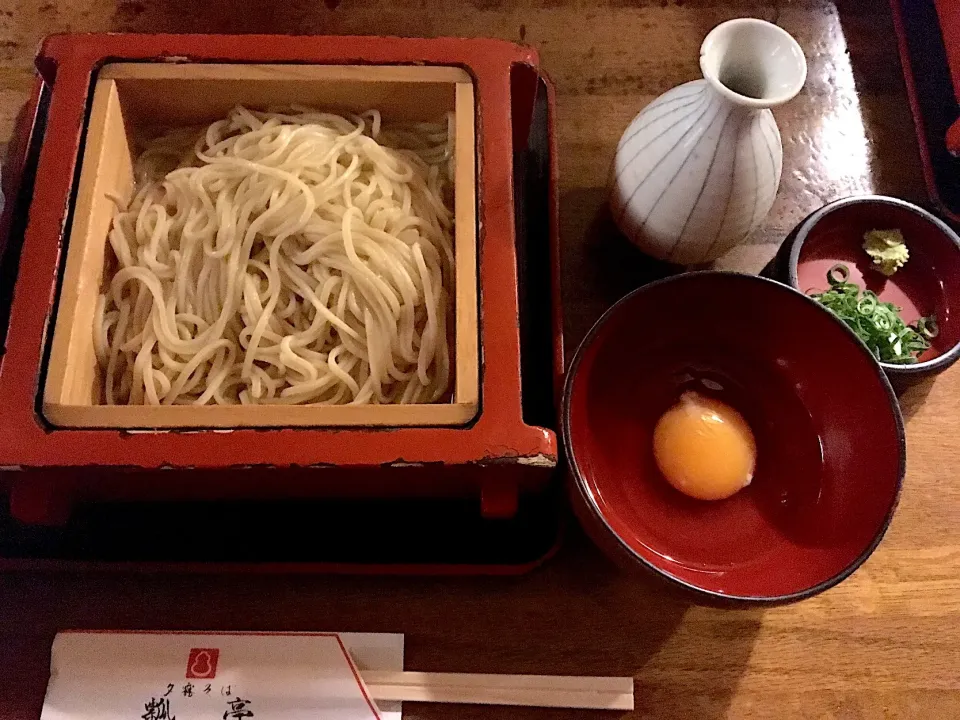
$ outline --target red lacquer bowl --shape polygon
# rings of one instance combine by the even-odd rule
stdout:
[[[814,212],[798,225],[786,242],[789,252],[787,271],[789,284],[803,292],[821,291],[827,288],[826,272],[837,263],[844,263],[850,271],[849,281],[875,292],[880,299],[902,308],[900,315],[910,325],[920,317],[934,315],[939,327],[939,334],[914,365],[880,363],[890,378],[901,381],[941,372],[960,358],[960,237],[944,223],[925,210],[903,200],[881,196],[854,196],[833,202]],[[901,229],[911,257],[904,266],[889,278],[873,269],[871,258],[862,250],[863,234],[874,229]]]
[[[844,325],[814,301],[786,286],[763,278],[732,273],[704,272],[681,275],[642,287],[619,301],[596,323],[579,348],[567,377],[563,408],[564,442],[574,481],[573,500],[579,515],[595,541],[629,564],[646,568],[708,598],[752,602],[785,602],[810,596],[841,581],[863,563],[880,541],[893,514],[906,465],[903,422],[890,383],[869,352]],[[752,484],[729,499],[711,502],[690,499],[672,488],[661,475],[653,458],[651,438],[656,421],[687,388],[718,397],[740,410],[753,430],[757,444],[757,466]]]

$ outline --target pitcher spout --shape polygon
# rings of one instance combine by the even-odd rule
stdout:
[[[700,66],[704,77],[716,91],[729,101],[746,108],[769,108],[788,102],[800,92],[806,79],[807,67],[803,52],[796,40],[783,29],[769,22],[752,18],[741,18],[724,22],[713,29],[702,42],[700,53]]]

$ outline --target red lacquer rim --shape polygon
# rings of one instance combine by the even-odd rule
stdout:
[[[513,198],[509,138],[511,134],[509,70],[515,63],[537,64],[536,51],[498,40],[441,38],[432,40],[365,37],[250,36],[98,34],[48,37],[37,61],[45,73],[56,65],[56,86],[52,94],[47,137],[38,163],[38,185],[24,238],[20,278],[15,288],[0,390],[7,402],[0,419],[0,465],[22,468],[96,467],[271,467],[331,465],[372,467],[397,462],[481,463],[507,457],[557,457],[559,444],[553,430],[527,425],[522,421],[519,373],[518,299],[516,292],[495,292],[491,288],[516,285],[517,271],[514,247]],[[472,425],[458,428],[320,429],[251,429],[217,433],[193,430],[156,433],[126,433],[113,430],[49,429],[36,415],[37,388],[51,295],[56,286],[57,244],[66,217],[91,76],[106,59],[155,61],[166,56],[186,57],[192,61],[402,64],[416,62],[463,66],[474,76],[478,107],[478,170],[483,189],[479,198],[482,362],[480,415]],[[210,437],[216,437],[217,452],[211,453]]]
[[[788,292],[796,293],[819,312],[825,313],[853,339],[864,354],[870,358],[887,396],[896,425],[899,461],[895,494],[889,509],[874,538],[861,554],[839,573],[805,590],[781,595],[761,596],[738,595],[706,589],[676,577],[642,556],[614,531],[596,500],[578,463],[575,449],[570,438],[572,390],[581,361],[607,321],[636,295],[649,289],[681,279],[684,275],[672,276],[650,283],[630,292],[609,308],[593,326],[578,347],[566,377],[561,418],[563,445],[579,496],[592,516],[599,521],[616,544],[644,569],[676,587],[709,600],[715,601],[761,605],[778,605],[797,601],[813,596],[838,584],[858,569],[870,556],[882,540],[889,526],[899,502],[906,469],[906,440],[903,419],[892,385],[869,350],[849,328],[812,299],[793,288],[768,278],[729,271],[711,271],[707,274],[736,276],[760,283],[772,284]]]

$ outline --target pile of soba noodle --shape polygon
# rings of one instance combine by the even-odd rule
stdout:
[[[298,107],[282,112],[258,112],[237,106],[228,117],[207,127],[175,131],[149,142],[136,161],[136,196],[116,214],[109,237],[117,269],[99,302],[94,330],[96,351],[103,374],[103,401],[108,404],[425,403],[446,398],[451,362],[447,342],[448,286],[452,281],[452,121],[383,126],[376,110],[351,118]]]

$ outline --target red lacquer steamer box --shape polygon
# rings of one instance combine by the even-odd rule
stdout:
[[[39,53],[37,89],[31,109],[44,130],[35,151],[34,180],[21,233],[14,227],[7,240],[4,275],[13,282],[0,373],[0,484],[9,491],[11,515],[29,524],[62,522],[78,502],[351,498],[477,497],[479,511],[489,517],[510,517],[521,494],[545,488],[557,463],[557,437],[545,413],[532,409],[531,396],[556,386],[562,364],[556,236],[556,177],[553,162],[541,177],[547,200],[535,205],[541,216],[526,218],[516,159],[528,137],[535,102],[552,104],[552,92],[539,76],[535,51],[495,40],[269,36],[66,35],[47,38]],[[109,274],[105,237],[112,217],[110,196],[122,196],[133,187],[131,138],[144,123],[178,126],[213,121],[238,103],[259,107],[296,103],[356,112],[372,107],[403,120],[429,120],[452,112],[455,140],[452,398],[434,405],[345,407],[118,407],[103,405],[92,341],[93,304]],[[523,337],[549,327],[547,366],[531,364]],[[524,247],[524,229],[535,222],[549,226],[549,249]],[[546,258],[546,280],[527,282],[528,264]]]

